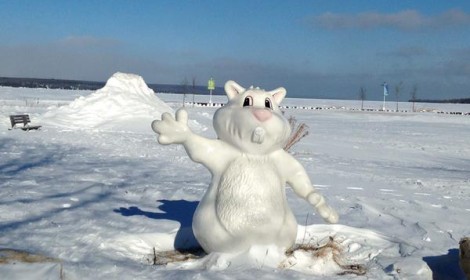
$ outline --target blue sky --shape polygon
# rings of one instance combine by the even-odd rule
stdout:
[[[368,100],[380,100],[382,96],[381,83],[388,82],[394,100],[395,86],[403,82],[399,99],[408,100],[412,89],[416,85],[418,98],[453,98],[470,97],[470,1],[395,1],[390,0],[360,1],[241,0],[235,1],[160,1],[156,0],[122,1],[0,0],[0,76],[69,79],[104,81],[116,71],[135,73],[143,76],[147,83],[181,84],[183,80],[195,78],[198,84],[204,85],[213,76],[218,86],[222,86],[226,80],[233,79],[245,86],[253,85],[268,89],[285,86],[290,97],[333,98],[357,99],[360,87],[365,87]]]

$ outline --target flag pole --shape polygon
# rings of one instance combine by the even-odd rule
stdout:
[[[385,106],[386,96],[384,93],[383,105],[382,110],[385,111]]]
[[[212,91],[215,90],[215,82],[213,78],[211,77],[208,82],[208,89],[210,94],[209,105],[212,106]]]
[[[385,105],[386,97],[388,94],[388,85],[385,81],[382,86],[383,86],[383,93],[384,97],[382,110],[385,111]]]

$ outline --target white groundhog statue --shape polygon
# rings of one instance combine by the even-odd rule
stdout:
[[[255,245],[275,245],[286,250],[293,246],[297,236],[297,222],[287,203],[284,184],[289,184],[297,195],[307,200],[327,222],[334,223],[338,221],[338,214],[325,203],[324,197],[315,191],[302,165],[282,148],[289,137],[291,130],[289,123],[283,116],[278,106],[285,96],[286,91],[283,87],[268,92],[260,89],[252,87],[246,90],[234,81],[228,81],[224,86],[229,102],[215,112],[213,123],[218,139],[208,139],[192,133],[187,124],[188,120],[188,113],[182,108],[176,112],[176,120],[170,113],[164,113],[161,120],[152,121],[152,129],[159,134],[158,139],[159,144],[182,144],[193,161],[203,164],[212,173],[212,182],[194,213],[192,227],[197,240],[206,252],[238,252],[246,250]]]

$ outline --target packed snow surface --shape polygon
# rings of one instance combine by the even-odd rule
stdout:
[[[127,74],[117,74],[110,79],[104,88],[95,92],[77,91],[0,88],[0,247],[30,252],[62,260],[64,279],[400,279],[453,279],[464,279],[458,267],[458,242],[461,237],[470,235],[470,116],[445,115],[432,113],[404,113],[285,109],[286,116],[292,115],[309,126],[310,134],[293,148],[292,153],[302,163],[315,186],[339,213],[341,221],[336,225],[326,225],[307,202],[300,200],[291,190],[287,190],[288,201],[299,223],[297,243],[321,246],[333,238],[340,246],[342,263],[361,264],[367,269],[363,277],[352,274],[338,275],[343,269],[336,264],[331,253],[316,255],[298,250],[287,256],[271,247],[253,248],[239,255],[213,254],[166,265],[152,265],[153,253],[188,247],[195,243],[191,230],[192,214],[210,182],[210,175],[205,168],[191,161],[182,147],[159,145],[150,127],[151,120],[159,118],[162,112],[178,109],[184,96],[151,92],[140,77]],[[190,117],[197,126],[197,132],[207,137],[213,137],[212,116],[216,108],[186,106]],[[39,131],[9,130],[9,114],[29,113],[34,124],[44,125]],[[286,99],[283,105],[361,107],[360,101],[308,100]],[[3,272],[27,275],[31,269],[4,265]],[[366,102],[366,106],[378,108],[382,103]],[[196,101],[207,101],[208,96],[195,96]],[[469,108],[459,104],[458,110],[469,112]],[[225,102],[225,97],[213,97],[220,102]],[[412,104],[400,103],[408,109]],[[445,109],[454,110],[449,104]]]

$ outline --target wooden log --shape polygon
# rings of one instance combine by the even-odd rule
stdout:
[[[64,274],[61,260],[41,255],[34,254],[24,251],[0,248],[0,279],[37,279],[60,280],[64,280]]]
[[[470,237],[465,237],[460,240],[459,245],[460,243],[460,265],[461,269],[465,272],[466,278],[470,280]]]

